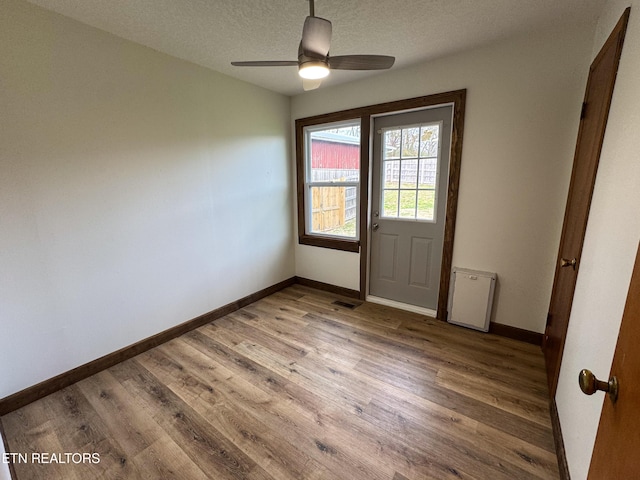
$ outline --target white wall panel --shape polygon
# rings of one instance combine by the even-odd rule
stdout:
[[[15,392],[190,319],[294,275],[292,244],[290,136],[290,100],[284,97],[126,41],[22,1],[2,0],[0,23],[0,285],[0,398]]]

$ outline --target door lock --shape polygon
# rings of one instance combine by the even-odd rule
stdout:
[[[379,225],[378,223],[374,223],[372,226],[372,230],[375,231],[377,231],[379,229]]]

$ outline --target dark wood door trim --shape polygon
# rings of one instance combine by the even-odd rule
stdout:
[[[448,181],[445,226],[437,312],[437,319],[446,320],[448,298],[455,232],[463,138],[466,95],[466,90],[460,90],[366,107],[367,122],[363,115],[362,124],[370,128],[373,115],[397,113],[414,109],[426,108],[449,104],[453,105],[453,112],[449,177]],[[369,228],[369,197],[368,187],[363,185],[362,192],[360,236],[361,240],[360,271],[360,299],[365,300],[367,293],[367,269],[368,261],[367,236]],[[362,165],[367,165],[367,177],[362,171],[362,178],[369,178],[371,158],[369,145],[366,151],[366,160],[363,153]]]
[[[450,159],[443,251],[437,312],[437,319],[446,320],[450,275],[452,263],[459,185],[463,137],[466,94],[466,89],[453,91],[339,111],[295,120],[296,138],[297,180],[298,224],[300,243],[328,248],[334,248],[347,251],[360,252],[360,278],[359,299],[365,300],[367,293],[368,239],[370,206],[369,181],[371,161],[372,142],[370,133],[374,116],[401,112],[444,105],[453,105],[453,118]],[[303,127],[357,118],[361,119],[360,203],[359,210],[360,218],[359,241],[342,241],[304,235],[305,224],[304,217],[304,192],[303,188],[304,178],[301,162],[303,155]]]
[[[588,214],[595,184],[595,180],[619,62],[629,16],[630,8],[627,8],[591,65],[581,115],[573,167],[556,266],[554,281],[543,345],[545,356],[550,396],[555,396],[568,325],[578,273],[588,218]],[[590,105],[594,74],[603,61],[612,60],[610,76],[602,89],[602,98],[604,103],[598,117],[590,117]],[[592,162],[587,167],[580,170],[576,167],[585,154],[582,144],[584,138],[589,139],[585,133],[586,126],[594,129],[588,134],[595,134],[592,157],[586,159]],[[562,259],[565,255],[570,241],[573,248],[571,255],[577,262],[573,269],[561,266]],[[607,56],[614,52],[613,60]],[[576,216],[576,207],[581,214]],[[595,127],[590,122],[596,121]]]

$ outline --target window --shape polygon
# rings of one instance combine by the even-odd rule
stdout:
[[[360,118],[357,119],[302,127],[302,170],[303,184],[302,199],[304,206],[303,218],[299,225],[305,232],[300,237],[302,243],[346,250],[357,251],[359,246],[360,216],[360,189],[361,139]]]
[[[456,193],[458,184],[466,90],[460,90],[327,113],[295,120],[296,169],[298,232],[299,244],[356,252],[367,252],[368,230],[372,225],[366,214],[373,209],[369,202],[368,184],[373,180],[369,177],[372,121],[375,116],[384,115],[449,104],[454,106],[454,120],[452,138],[448,198],[437,199],[435,181],[438,171],[440,125],[433,123],[408,126],[389,131],[388,169],[386,188],[386,201],[381,201],[379,212],[387,218],[408,218],[423,222],[435,222],[438,203],[442,213],[444,201],[447,224],[445,228],[445,251],[443,255],[443,271],[450,271],[457,199]],[[319,156],[323,140],[327,149],[332,133],[337,144],[342,140],[342,148],[355,150],[357,138],[359,145],[358,155],[341,160],[337,157],[318,163],[313,160],[314,151]],[[360,255],[361,286],[366,285],[367,255]],[[443,282],[447,288],[443,288],[438,311],[445,311],[448,288],[448,276]],[[394,152],[392,148],[393,134],[398,143]],[[330,170],[345,170],[338,174]]]
[[[395,219],[393,218],[412,219],[419,221],[435,222],[438,161],[440,124],[439,123],[386,129],[382,132],[383,138],[382,166],[381,171],[383,189],[380,208],[383,218]]]

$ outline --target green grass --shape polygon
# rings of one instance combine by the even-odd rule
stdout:
[[[400,187],[408,189],[400,191],[400,201],[399,218],[414,219],[416,211],[416,202],[420,220],[432,220],[434,215],[435,190],[419,190],[424,194],[418,194],[416,201],[415,184],[404,183]],[[346,222],[342,225],[324,232],[324,233],[351,238],[356,238],[356,222],[355,218]],[[397,190],[389,190],[390,195],[383,195],[384,201],[383,212],[386,212],[386,217],[396,218],[396,214],[398,206],[398,199]],[[388,186],[395,188],[396,184]]]
[[[356,238],[356,220],[355,218],[345,222],[344,224],[331,230],[327,230],[325,233],[333,235],[337,235],[352,238]]]
[[[397,190],[386,190],[383,194],[384,201],[383,208],[384,216],[396,218],[398,210],[398,199],[399,201],[399,218],[415,218],[416,212],[416,202],[417,204],[418,219],[432,219],[434,214],[435,194],[435,190],[420,190],[416,196],[415,190],[401,190],[399,200]],[[400,188],[405,188],[410,189],[415,188],[415,184],[402,184]]]

